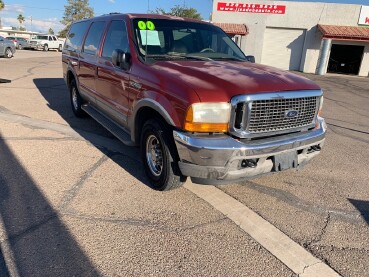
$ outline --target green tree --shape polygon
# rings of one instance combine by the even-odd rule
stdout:
[[[25,21],[25,17],[21,14],[19,14],[17,18],[18,22],[20,23],[19,28],[19,30],[22,26],[22,25]]]
[[[199,12],[194,8],[190,8],[185,6],[176,5],[169,10],[171,11],[166,11],[162,8],[157,8],[156,10],[152,11],[150,12],[164,15],[169,15],[181,17],[190,18],[201,20],[202,20],[202,18]]]
[[[89,18],[94,16],[94,12],[93,8],[89,6],[89,0],[68,0],[68,4],[64,6],[65,9],[63,18],[60,22],[65,25],[65,27],[59,34],[60,37],[65,37],[68,30],[71,24],[75,21],[77,21],[85,18]]]
[[[50,29],[49,27],[48,34],[53,35],[54,35],[54,31],[51,27]]]
[[[0,1],[0,11],[4,9],[5,5],[5,3],[1,0]],[[0,19],[0,29],[2,27],[1,24],[1,16]]]

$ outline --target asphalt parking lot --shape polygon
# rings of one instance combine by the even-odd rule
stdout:
[[[12,83],[0,84],[0,276],[251,276],[298,276],[296,272],[283,262],[279,256],[262,245],[228,216],[215,208],[205,199],[193,193],[193,186],[189,180],[184,188],[164,193],[152,191],[147,185],[137,148],[126,147],[90,118],[82,119],[75,118],[70,109],[68,92],[62,77],[61,54],[57,52],[17,51],[13,59],[0,59],[0,78],[11,79]],[[328,126],[326,144],[320,156],[302,170],[285,172],[238,184],[216,187],[219,191],[231,197],[269,222],[294,241],[342,276],[368,276],[369,248],[369,79],[350,76],[331,75],[321,76],[303,74],[318,83],[325,92],[324,113]]]

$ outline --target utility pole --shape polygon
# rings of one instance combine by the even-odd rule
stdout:
[[[30,31],[32,31],[32,16],[29,17],[31,24]]]

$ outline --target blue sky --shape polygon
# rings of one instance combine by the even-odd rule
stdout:
[[[57,32],[64,27],[60,24],[64,11],[64,6],[68,1],[59,1],[31,0],[4,0],[6,6],[4,10],[0,12],[3,26],[18,26],[17,16],[21,13],[26,19],[25,26],[28,30],[45,32],[51,27]],[[147,10],[147,0],[89,0],[90,6],[94,8],[95,15],[99,15],[111,12],[118,12],[145,13]],[[204,19],[209,19],[212,8],[212,0],[150,0],[150,10],[160,7],[167,10],[176,5],[184,5],[196,8],[201,14]],[[300,0],[293,0],[303,2],[324,2],[347,3],[369,5],[369,0]],[[31,16],[32,18],[32,27],[31,24]]]

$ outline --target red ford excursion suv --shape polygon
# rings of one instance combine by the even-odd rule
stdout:
[[[64,78],[69,89],[72,109],[76,116],[80,117],[88,114],[104,126],[125,144],[140,146],[143,166],[153,188],[159,190],[173,189],[184,183],[187,177],[200,184],[215,184],[237,182],[255,176],[303,166],[319,153],[323,145],[326,129],[325,121],[320,116],[323,101],[322,90],[310,80],[275,68],[253,63],[254,57],[245,55],[221,29],[209,23],[176,17],[148,14],[111,14],[76,22],[71,27],[64,46],[62,59]]]

